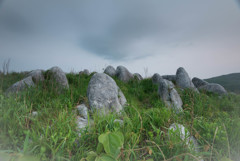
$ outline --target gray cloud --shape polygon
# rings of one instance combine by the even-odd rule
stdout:
[[[240,40],[240,12],[238,4],[240,0],[203,0],[199,1],[189,0],[160,0],[122,0],[118,1],[106,0],[6,0],[0,0],[0,44],[1,52],[0,59],[15,58],[19,63],[18,68],[20,68],[26,57],[32,60],[24,64],[24,69],[38,63],[38,60],[44,62],[44,68],[53,62],[53,55],[57,57],[54,61],[60,64],[67,59],[68,63],[66,69],[70,66],[83,64],[89,68],[96,64],[103,63],[124,64],[136,71],[144,63],[149,64],[151,70],[157,72],[158,69],[163,68],[172,64],[166,62],[175,62],[171,69],[186,65],[195,69],[203,64],[199,61],[208,62],[207,67],[216,65],[215,69],[226,64],[224,60],[228,59],[231,64],[239,57],[238,51],[240,50],[238,43]],[[95,58],[92,61],[86,57]],[[86,63],[86,60],[91,61],[91,63]],[[32,61],[35,57],[39,59]],[[228,58],[224,57],[228,54]],[[208,58],[208,61],[203,60]]]

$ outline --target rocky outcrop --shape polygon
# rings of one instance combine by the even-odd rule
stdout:
[[[32,77],[32,79],[36,84],[44,81],[45,80],[44,76],[43,72],[44,74],[44,70],[36,69],[38,70],[34,70],[28,73],[27,76],[27,77],[30,76]]]
[[[132,74],[128,71],[128,69],[123,66],[118,66],[116,70],[116,75],[118,79],[124,82],[127,82],[135,77],[132,76],[134,75]]]
[[[6,94],[8,95],[9,94],[17,93],[26,89],[30,87],[34,87],[35,85],[33,81],[31,76],[29,76],[27,77],[22,80],[15,83],[10,87],[6,90]]]
[[[113,79],[109,76],[103,73],[97,73],[92,76],[88,86],[87,95],[89,102],[91,110],[95,110],[100,111],[104,113],[113,112],[118,112],[122,110],[124,105],[126,104],[126,99],[122,92]]]
[[[68,89],[69,87],[68,81],[66,75],[62,70],[61,68],[57,67],[53,67],[49,69],[46,74],[47,79],[54,83],[56,83],[56,86],[62,89]]]
[[[112,77],[116,75],[116,71],[114,67],[110,66],[107,66],[105,70],[104,69],[104,73]]]
[[[209,83],[209,84],[198,87],[200,88],[197,89],[201,90],[214,93],[219,95],[223,95],[227,94],[227,92],[224,87],[218,84],[213,83]]]
[[[188,74],[185,70],[185,69],[181,67],[179,68],[178,69],[176,73],[176,84],[179,88],[184,89],[191,89],[195,91],[198,91],[192,82]]]
[[[133,75],[135,79],[139,80],[139,81],[143,80],[143,77],[138,73],[134,73]]]
[[[173,109],[176,113],[178,113],[182,111],[182,106],[183,104],[181,99],[178,93],[174,87],[173,83],[167,80],[164,80],[161,76],[158,81],[159,81],[158,85],[159,85],[158,89],[158,93],[163,101],[164,101],[166,105]]]
[[[192,80],[192,81],[196,88],[198,88],[205,85],[209,84],[209,83],[203,80],[196,77],[195,76]]]
[[[176,82],[176,75],[163,75],[162,78],[168,80],[172,82]]]
[[[190,135],[189,131],[182,125],[181,124],[173,123],[169,128],[169,135],[172,136],[178,136],[181,140],[186,142],[186,144],[190,150],[194,151],[198,153],[200,152],[200,147],[195,137]],[[204,161],[200,155],[198,158],[200,161]]]

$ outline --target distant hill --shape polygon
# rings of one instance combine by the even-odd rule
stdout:
[[[240,73],[231,73],[233,74],[229,74],[220,76],[207,79],[204,79],[208,82],[211,83],[217,83],[223,86],[227,91],[236,93],[240,93]]]

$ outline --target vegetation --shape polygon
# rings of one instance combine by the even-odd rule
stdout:
[[[206,80],[207,82],[212,83],[216,83],[220,84],[228,91],[240,94],[240,73],[231,73],[233,74],[224,75],[220,76],[207,79]]]
[[[85,160],[89,161],[96,160],[105,160],[109,161],[116,160],[145,160],[184,161],[199,160],[200,155],[206,161],[226,161],[237,160],[240,156],[240,95],[229,95],[221,97],[208,93],[197,94],[190,90],[179,91],[184,104],[184,113],[176,114],[164,105],[157,94],[157,86],[152,84],[151,79],[145,79],[141,81],[134,80],[127,83],[122,82],[114,78],[116,82],[123,92],[127,99],[128,105],[121,114],[112,113],[105,116],[98,115],[97,113],[90,113],[89,118],[93,120],[89,122],[89,126],[79,132],[76,127],[76,105],[83,103],[88,104],[87,95],[86,97],[88,83],[92,75],[80,75],[71,73],[67,74],[70,87],[69,89],[60,93],[48,82],[40,84],[17,95],[12,97],[6,97],[3,93],[9,86],[24,77],[24,73],[12,73],[0,76],[1,83],[0,96],[0,158],[21,160],[70,160],[74,161]],[[169,126],[173,123],[178,123],[184,125],[197,140],[201,148],[201,152],[197,153],[186,146],[186,140],[182,141],[178,135],[169,135]],[[31,113],[38,110],[38,115],[36,116]],[[123,120],[123,123],[114,120],[116,119]]]

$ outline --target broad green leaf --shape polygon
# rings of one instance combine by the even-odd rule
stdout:
[[[106,154],[104,154],[102,155],[98,157],[97,157],[95,161],[118,161],[111,156]]]
[[[107,133],[100,135],[98,139],[101,144],[102,142],[105,151],[106,153],[114,157],[117,157],[120,152],[120,148],[123,146],[124,138],[122,133],[120,132],[107,132]]]
[[[92,151],[88,153],[87,156],[86,160],[89,161],[95,161],[98,156],[95,152]]]
[[[102,154],[100,153],[104,152],[104,148],[102,143],[99,142],[97,148],[96,152],[98,153],[96,154]]]

